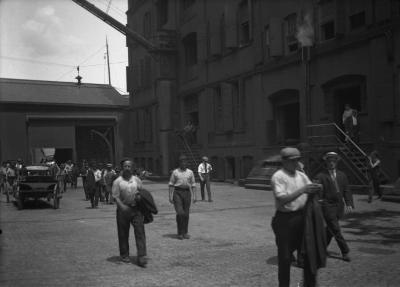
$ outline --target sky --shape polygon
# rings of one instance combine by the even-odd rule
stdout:
[[[53,81],[76,82],[77,66],[79,66],[79,72],[83,83],[93,83],[108,84],[108,78],[106,60],[106,36],[108,40],[111,83],[120,93],[126,93],[126,67],[128,63],[128,55],[125,36],[71,0],[0,0],[0,78],[9,78]],[[112,0],[108,14],[126,25],[126,13],[128,0]],[[106,12],[110,0],[89,0],[89,2]]]

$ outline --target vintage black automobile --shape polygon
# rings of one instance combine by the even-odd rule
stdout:
[[[52,204],[54,209],[58,209],[60,205],[60,200],[61,196],[59,192],[59,188],[58,183],[55,177],[52,173],[48,166],[38,165],[32,166],[26,166],[21,176],[17,179],[15,188],[14,189],[14,196],[16,200],[18,209],[24,209],[24,201],[28,199],[33,199],[37,200],[43,198],[48,201],[52,200]]]

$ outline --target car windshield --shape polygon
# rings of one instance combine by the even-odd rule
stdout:
[[[29,166],[31,167],[27,167],[27,175],[30,176],[47,176],[51,175],[49,169],[47,167],[43,166]]]

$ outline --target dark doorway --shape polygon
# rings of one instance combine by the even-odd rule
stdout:
[[[54,159],[58,164],[67,162],[68,160],[72,160],[73,158],[73,150],[69,148],[56,148],[55,150]]]
[[[236,172],[235,171],[235,158],[233,157],[226,157],[226,179],[234,179],[235,177]]]
[[[362,93],[360,85],[351,86],[340,88],[334,89],[334,104],[333,102],[334,110],[334,119],[336,123],[340,123],[342,126],[342,117],[345,105],[349,104],[352,109],[356,109],[357,111],[361,111],[361,99]]]
[[[276,107],[277,126],[278,132],[279,141],[285,144],[294,144],[298,143],[300,139],[299,108],[299,102],[287,104],[281,105]]]
[[[274,118],[276,129],[276,139],[278,144],[292,145],[299,143],[300,139],[300,113],[299,92],[296,90],[281,90],[269,96],[273,105],[274,111]]]

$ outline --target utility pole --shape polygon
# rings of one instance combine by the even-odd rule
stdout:
[[[109,55],[108,43],[107,36],[106,37],[106,48],[107,60],[108,74],[109,84],[111,87],[111,79],[110,70]]]

